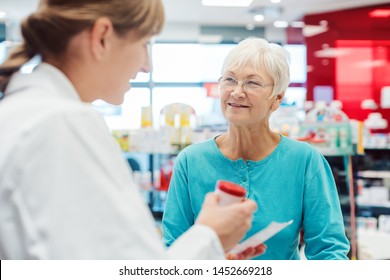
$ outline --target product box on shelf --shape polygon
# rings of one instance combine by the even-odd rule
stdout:
[[[354,153],[353,139],[351,123],[349,119],[344,112],[337,108],[324,105],[320,105],[308,112],[305,121],[300,126],[300,128],[298,140],[305,141],[315,146],[323,155],[350,155]]]

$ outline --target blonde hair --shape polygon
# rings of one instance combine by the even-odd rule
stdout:
[[[274,86],[272,96],[274,96],[285,92],[290,82],[289,61],[289,53],[281,46],[274,43],[270,43],[265,39],[253,37],[249,37],[241,42],[231,50],[225,59],[222,67],[221,74],[224,75],[230,69],[243,67],[249,64],[256,70],[257,69],[265,68],[268,74],[272,77]]]
[[[0,66],[0,92],[4,92],[8,84],[11,75],[19,70],[23,64],[27,62],[36,55],[40,55],[44,58],[47,54],[56,56],[64,53],[72,37],[84,30],[92,26],[96,20],[102,17],[106,17],[110,19],[116,32],[120,36],[124,36],[130,31],[134,30],[139,38],[157,34],[161,32],[165,20],[162,0],[41,0],[37,11],[26,18],[21,25],[21,30],[23,42],[10,53],[6,60]]]

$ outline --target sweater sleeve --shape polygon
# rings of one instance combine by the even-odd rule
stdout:
[[[350,248],[349,242],[345,234],[343,219],[336,186],[329,164],[321,154],[315,154],[309,167],[311,176],[308,179],[305,185],[304,198],[303,227],[305,246],[305,254],[308,259],[324,260],[331,259],[335,260],[340,259],[348,259],[347,254]]]
[[[188,187],[188,179],[183,168],[185,165],[185,155],[182,153],[177,157],[171,179],[168,192],[163,216],[162,225],[163,239],[166,245],[169,246],[181,235],[193,225],[195,221],[194,214],[192,210],[190,197]]]

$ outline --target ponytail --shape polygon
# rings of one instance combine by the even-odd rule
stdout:
[[[2,93],[0,99],[4,97],[5,90],[12,75],[20,69],[22,65],[29,61],[29,60],[36,55],[27,49],[25,45],[26,44],[22,44],[12,50],[5,61],[0,65],[0,93]]]
[[[137,0],[131,1],[113,0],[40,0],[38,10],[27,17],[21,24],[21,33],[23,38],[23,42],[20,46],[13,50],[4,63],[0,65],[0,100],[4,94],[5,90],[13,73],[17,72],[22,66],[37,54],[41,55],[43,62],[48,56],[57,57],[65,53],[71,39],[77,34],[86,29],[91,27],[98,18],[105,17],[109,18],[112,22],[115,30],[120,36],[127,34],[130,30],[135,30],[140,38],[153,35],[160,33],[165,19],[163,5],[161,0]]]

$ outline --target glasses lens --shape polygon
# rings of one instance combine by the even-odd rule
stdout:
[[[223,77],[219,80],[219,84],[223,87],[225,87],[229,88],[234,87],[237,83],[238,82],[234,79],[230,77]]]

